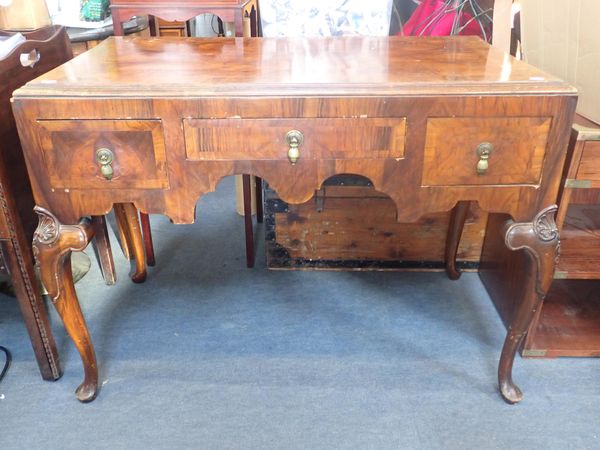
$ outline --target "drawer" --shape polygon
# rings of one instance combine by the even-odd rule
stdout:
[[[422,185],[426,186],[445,185],[486,185],[539,184],[551,122],[551,118],[541,117],[529,117],[503,118],[430,118],[427,122]],[[492,149],[487,162],[487,170],[478,174],[478,164],[482,159],[478,153],[478,147],[483,143],[490,143]],[[483,163],[480,168],[485,168]]]
[[[187,160],[287,160],[289,146],[286,141],[287,132],[297,130],[302,133],[303,141],[299,148],[300,160],[305,159],[346,159],[403,158],[404,154],[406,127],[406,118],[358,118],[336,119],[183,119],[186,145]]]
[[[576,178],[580,180],[589,180],[595,182],[600,182],[600,141],[586,141],[584,146],[582,155],[577,172]],[[595,188],[598,183],[594,183]]]
[[[161,189],[168,188],[168,180],[163,132],[161,120],[38,120],[45,162],[53,189]],[[104,149],[104,156],[110,155],[103,165],[98,159],[99,149]]]

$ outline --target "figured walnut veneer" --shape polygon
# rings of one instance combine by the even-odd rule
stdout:
[[[44,131],[39,132],[52,189],[101,189],[112,188],[165,189],[169,187],[166,166],[165,148],[161,120],[39,120],[39,124]],[[115,172],[109,182],[98,170],[98,164],[96,160],[96,151],[101,148],[111,148],[115,156],[111,166]]]
[[[357,119],[253,119],[249,120],[231,119],[184,119],[184,130],[186,142],[186,152],[188,160],[236,160],[245,159],[251,154],[253,160],[287,160],[288,145],[285,140],[286,133],[290,130],[297,129],[303,133],[304,141],[300,147],[301,159],[369,159],[402,158],[404,154],[406,122],[404,118],[383,119],[379,118]]]
[[[423,185],[467,185],[522,184],[539,185],[550,127],[551,119],[542,117],[490,118],[469,117],[467,118],[429,118],[427,124],[424,165],[423,170]],[[480,175],[474,170],[479,159],[475,149],[483,142],[489,142],[494,147],[489,160],[489,169],[484,175]]]
[[[369,178],[375,188],[396,203],[398,222],[414,222],[427,213],[453,210],[454,220],[447,239],[446,259],[455,257],[467,207],[473,201],[505,224],[502,238],[509,249],[524,249],[532,270],[500,360],[499,383],[504,398],[510,402],[520,401],[521,393],[511,380],[512,361],[534,310],[545,294],[548,272],[553,270],[558,237],[547,240],[545,228],[552,228],[553,214],[577,92],[567,84],[497,51],[475,37],[459,38],[344,37],[337,38],[223,39],[111,39],[14,93],[14,108],[22,136],[37,203],[63,230],[65,225],[79,226],[81,217],[102,215],[117,203],[133,205],[144,212],[168,215],[175,223],[193,223],[197,198],[213,190],[224,176],[247,173],[266,179],[286,203],[305,203],[328,177],[340,174],[354,174]],[[114,181],[100,180],[100,169],[90,158],[99,145],[109,146],[116,156]],[[56,251],[39,242],[40,261],[46,277],[58,276],[66,286],[69,278],[54,268],[65,264],[63,252],[57,262]],[[288,162],[286,134],[295,129],[304,135],[297,163]],[[86,373],[83,392],[93,396],[89,340],[81,349]],[[490,143],[494,147],[486,173],[477,173],[479,144]],[[74,290],[65,289],[65,304],[77,304]],[[85,326],[69,330],[79,339],[87,340]],[[46,123],[59,120],[63,127],[49,132]],[[458,272],[450,261],[447,272],[456,279]],[[77,167],[68,167],[68,159],[80,161]]]

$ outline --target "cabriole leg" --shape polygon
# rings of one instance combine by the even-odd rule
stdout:
[[[251,185],[251,176],[246,174],[242,175],[243,190],[244,212],[245,235],[246,245],[246,259],[248,268],[253,268],[255,260],[254,249],[254,238],[252,218],[252,208]]]
[[[124,242],[124,247],[128,248],[127,252],[131,260],[133,260],[132,269],[130,272],[130,277],[134,283],[141,283],[145,281],[147,275],[146,266],[146,260],[144,248],[144,242],[142,236],[138,215],[138,211],[132,203],[122,203],[114,205],[114,210],[117,223],[121,234],[121,238]]]
[[[98,261],[104,280],[107,285],[114,285],[116,282],[116,271],[112,254],[105,216],[93,216],[91,219],[91,223],[94,233],[95,250]]]
[[[90,402],[96,397],[98,389],[98,372],[95,354],[89,333],[82,314],[74,287],[71,266],[71,251],[83,251],[93,236],[93,229],[88,219],[84,219],[77,225],[62,225],[52,213],[42,208],[36,206],[35,211],[39,217],[39,223],[33,237],[33,252],[40,271],[40,276],[49,296],[57,310],[69,335],[81,356],[84,370],[84,380],[76,391],[77,398],[82,402]]]
[[[456,204],[451,213],[449,225],[447,233],[445,253],[445,259],[446,273],[451,280],[456,280],[460,278],[461,272],[456,269],[456,257],[460,241],[469,209],[470,205],[470,201],[461,201]]]
[[[526,256],[528,277],[523,293],[523,297],[510,323],[500,359],[498,371],[499,388],[504,399],[511,404],[519,402],[523,396],[521,391],[514,383],[512,379],[512,369],[515,356],[518,349],[530,326],[536,312],[540,306],[552,282],[555,267],[559,253],[559,234],[554,219],[558,207],[554,205],[541,211],[531,223],[516,223],[512,221],[507,222],[505,229],[505,244],[509,250],[523,250]]]

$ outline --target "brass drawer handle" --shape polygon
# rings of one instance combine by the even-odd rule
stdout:
[[[478,175],[484,175],[487,171],[489,167],[489,158],[493,150],[493,146],[490,142],[485,142],[478,145],[477,150],[477,154],[480,159],[477,164],[476,170]]]
[[[299,148],[303,142],[303,135],[300,131],[294,130],[290,130],[286,135],[286,141],[289,147],[288,152],[288,158],[291,164],[293,165],[297,162],[300,157],[300,152]]]
[[[96,159],[97,163],[101,165],[100,169],[101,173],[106,179],[110,181],[113,177],[114,172],[111,164],[114,159],[114,155],[112,151],[107,148],[99,148],[96,153]]]

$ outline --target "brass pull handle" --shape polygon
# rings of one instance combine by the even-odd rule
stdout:
[[[479,160],[476,167],[477,173],[479,175],[484,175],[487,171],[489,167],[489,158],[493,150],[493,146],[490,142],[485,142],[478,145],[477,150],[477,154],[480,159]]]
[[[97,163],[101,165],[100,169],[101,173],[107,180],[112,180],[114,172],[111,164],[114,159],[114,154],[110,149],[106,148],[99,148],[96,153],[96,159]]]
[[[294,130],[290,130],[286,135],[286,141],[289,147],[288,152],[288,158],[291,164],[293,165],[297,162],[300,157],[300,153],[299,148],[303,142],[303,135],[300,131]]]

